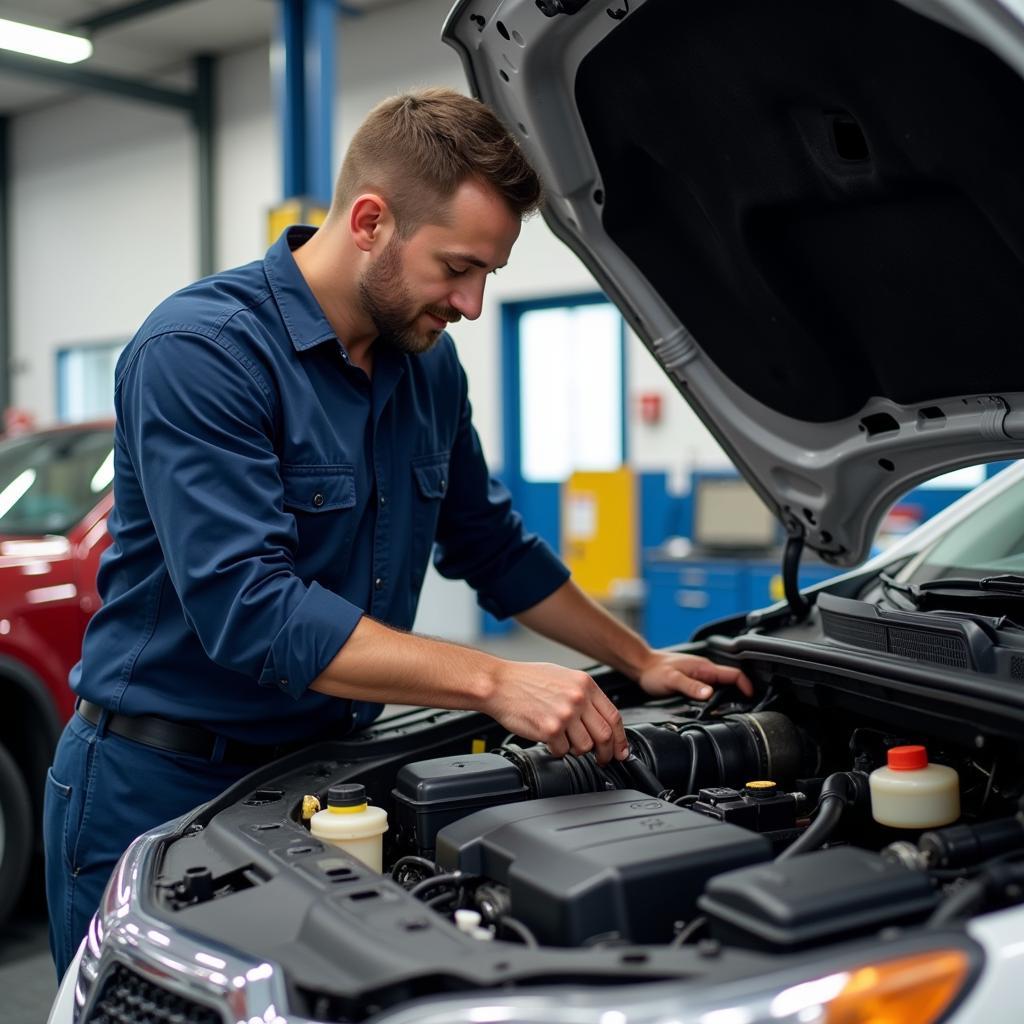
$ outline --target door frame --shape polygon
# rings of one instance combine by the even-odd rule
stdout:
[[[500,478],[512,496],[513,507],[523,515],[526,529],[546,540],[556,554],[560,553],[560,483],[537,483],[525,481],[522,472],[520,321],[525,313],[544,309],[605,304],[615,306],[602,292],[592,290],[553,295],[540,298],[504,302],[501,306],[501,419],[504,458]],[[622,464],[628,461],[627,391],[628,375],[625,319],[620,316],[620,354],[621,366],[620,413]],[[511,628],[510,620],[501,623],[485,612],[482,629],[488,635],[503,634]]]
[[[513,502],[522,495],[524,487],[539,486],[525,481],[522,474],[522,457],[520,359],[520,320],[525,313],[537,310],[565,307],[607,304],[614,308],[614,304],[600,290],[547,296],[543,298],[505,302],[501,308],[502,408],[503,465],[502,481],[513,495]],[[626,323],[620,312],[620,355],[621,365],[620,414],[622,465],[628,461],[628,433],[627,410],[628,375],[626,341]],[[559,538],[546,538],[557,553],[560,547]]]

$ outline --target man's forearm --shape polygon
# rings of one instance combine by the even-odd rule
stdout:
[[[469,648],[392,629],[368,617],[364,617],[336,656],[309,688],[332,696],[385,703],[417,704],[457,710],[480,710],[493,694],[500,659]]]
[[[626,756],[628,748],[619,712],[586,673],[551,664],[512,662],[460,646],[393,630],[365,616],[323,673],[311,685],[311,689],[339,698],[427,705],[441,708],[475,710],[488,714],[516,735],[547,743],[555,754],[594,750],[600,761]]]
[[[592,658],[599,663],[610,665],[634,679],[639,678],[652,652],[648,644],[637,634],[626,626],[588,596],[570,579],[545,599],[516,616],[517,621],[541,635],[570,647]]]

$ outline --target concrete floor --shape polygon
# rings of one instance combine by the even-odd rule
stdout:
[[[3,1002],[3,1024],[44,1024],[50,1005],[56,993],[56,979],[49,949],[41,857],[33,868],[21,899],[7,925],[0,928],[0,998]]]
[[[56,981],[49,951],[42,864],[40,860],[33,870],[20,902],[7,925],[0,928],[0,997],[3,1007],[2,1024],[45,1024],[49,1009],[56,992]],[[584,667],[589,661],[569,649],[524,632],[517,632],[507,637],[485,638],[476,646],[511,660],[554,662],[572,667]]]

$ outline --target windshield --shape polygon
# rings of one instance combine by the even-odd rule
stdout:
[[[27,436],[0,442],[0,533],[26,535],[65,533],[89,511],[109,489],[113,478],[112,430],[108,428],[91,428]]]
[[[978,578],[1001,574],[1024,574],[1024,478],[988,501],[922,553],[900,578],[905,581],[920,583],[946,576]]]

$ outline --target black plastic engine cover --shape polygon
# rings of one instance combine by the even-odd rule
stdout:
[[[407,764],[399,771],[393,792],[395,833],[399,845],[410,845],[418,855],[433,858],[436,834],[442,827],[482,808],[523,800],[528,796],[528,791],[517,768],[503,757],[492,753],[438,758]]]
[[[889,925],[917,920],[928,914],[940,900],[927,875],[884,860],[878,854],[852,847],[840,847],[799,855],[787,861],[734,871],[715,877],[698,903],[710,920],[712,935],[731,945],[769,951],[795,950],[838,938],[866,934]]]
[[[510,887],[512,915],[528,925],[544,944],[576,946],[600,936],[619,936],[631,942],[661,942],[672,938],[674,922],[690,918],[706,881],[718,872],[769,860],[772,848],[767,838],[634,791],[620,791],[557,797],[491,808],[474,814],[444,828],[437,836],[437,861],[444,867],[482,876]]]

